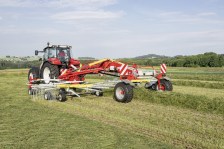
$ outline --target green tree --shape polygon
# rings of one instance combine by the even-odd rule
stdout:
[[[213,54],[211,55],[210,56],[208,66],[211,67],[219,67],[219,59],[216,53],[215,55]]]
[[[145,65],[151,65],[151,67],[153,62],[152,59],[148,59],[145,63]]]
[[[219,61],[219,65],[220,67],[224,66],[224,53],[223,55],[219,55],[218,57]]]

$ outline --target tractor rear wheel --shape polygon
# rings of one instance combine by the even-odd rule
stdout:
[[[31,81],[39,78],[39,68],[37,67],[33,67],[29,70],[28,75],[28,81],[30,82]]]
[[[59,74],[59,69],[57,65],[53,65],[49,63],[45,63],[42,67],[41,69],[41,73],[39,74],[41,74],[41,78],[43,78],[45,83],[49,83],[50,81],[50,79],[58,78]]]
[[[114,99],[119,102],[126,103],[131,102],[131,101],[133,98],[133,87],[131,85],[123,83],[124,82],[120,82],[116,84],[114,90]]]

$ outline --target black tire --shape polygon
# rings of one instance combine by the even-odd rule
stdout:
[[[51,79],[58,78],[59,74],[59,69],[57,65],[53,65],[49,63],[44,63],[44,64],[41,69],[40,74],[41,78],[47,80],[47,79]],[[47,81],[45,81],[45,83],[50,83]],[[49,71],[49,75],[47,72],[45,71]]]
[[[63,90],[60,90],[57,98],[58,100],[58,101],[62,102],[66,101],[66,92],[63,88]]]
[[[154,84],[150,87],[150,89],[155,91],[159,88],[157,88],[158,84],[156,83]]]
[[[173,90],[173,86],[171,81],[167,80],[166,81],[167,85],[169,86],[167,90],[168,91],[172,91]]]
[[[28,90],[28,94],[31,95],[32,95],[32,89],[30,87]]]
[[[33,67],[29,70],[28,75],[28,81],[31,81],[31,79],[36,79],[40,78],[39,73],[39,68],[37,67]]]
[[[103,92],[100,90],[98,91],[97,92],[96,90],[95,95],[99,97],[103,96]]]
[[[52,100],[53,98],[53,96],[51,92],[50,91],[46,91],[44,94],[44,99],[47,100]]]
[[[161,87],[162,85],[162,89],[160,90],[167,91],[172,91],[173,89],[172,83],[168,80],[164,79],[161,79],[160,82]]]
[[[101,89],[95,88],[91,88],[96,90],[91,93],[93,95],[99,96],[97,97],[103,96],[103,90]]]
[[[118,102],[126,103],[131,102],[131,101],[133,98],[133,87],[131,85],[123,83],[124,82],[120,82],[116,84],[114,90],[114,99]]]
[[[28,89],[28,94],[31,95],[36,95],[37,93],[37,91],[31,88]]]
[[[146,83],[145,86],[146,89],[149,89],[155,91],[159,89],[157,89],[158,83],[157,82],[151,85],[150,83]]]
[[[133,87],[131,85],[127,85],[128,91],[129,91],[127,101],[126,99],[126,103],[131,102],[131,101],[133,98]]]

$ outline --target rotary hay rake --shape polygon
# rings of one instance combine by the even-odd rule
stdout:
[[[53,45],[48,44],[48,46],[42,51],[35,51],[36,56],[40,52],[44,53],[41,66],[39,67],[32,67],[28,74],[28,90],[30,95],[34,98],[43,98],[49,100],[56,99],[60,101],[66,101],[67,96],[79,97],[84,94],[90,94],[98,96],[103,96],[103,92],[107,89],[114,88],[114,99],[119,102],[128,103],[133,99],[133,88],[143,86],[147,89],[158,91],[172,91],[173,88],[170,79],[166,75],[166,65],[162,63],[160,74],[154,68],[150,71],[140,70],[136,64],[129,66],[121,62],[110,59],[104,59],[100,60],[84,65],[82,65],[79,61],[72,58],[71,55],[71,46]],[[118,79],[113,80],[95,83],[89,83],[85,81],[85,76],[90,74],[98,74],[112,76],[116,77]]]

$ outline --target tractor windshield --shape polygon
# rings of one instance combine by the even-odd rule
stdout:
[[[44,60],[48,60],[48,58],[56,58],[56,50],[53,48],[45,48],[44,51],[44,55],[43,56]]]
[[[57,53],[57,57],[59,58],[61,62],[68,62],[71,56],[70,55],[70,49],[69,48],[65,48],[57,47],[56,49]]]

